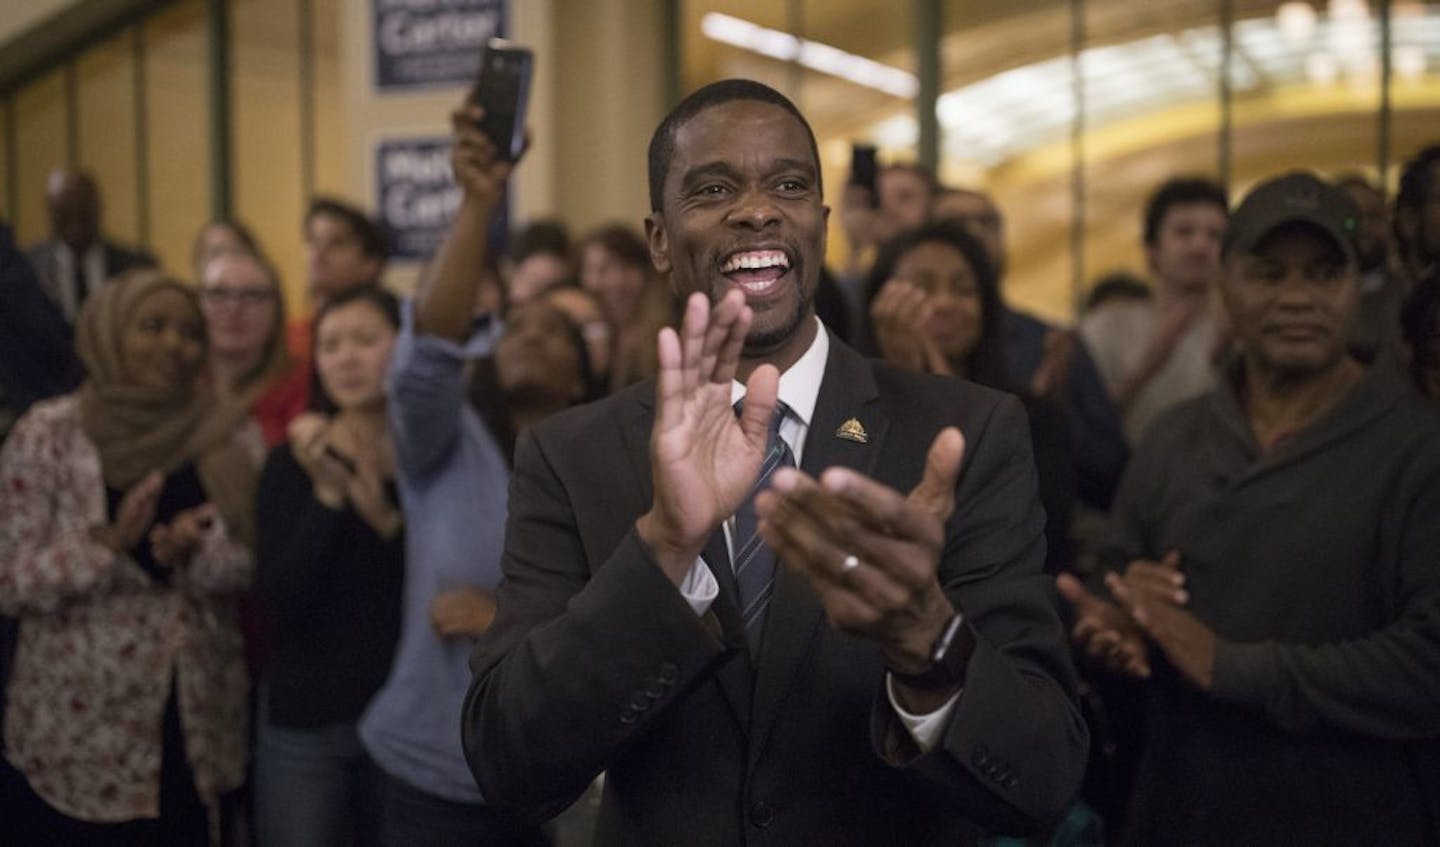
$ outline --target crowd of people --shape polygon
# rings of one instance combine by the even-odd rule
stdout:
[[[316,197],[304,218],[309,314],[287,316],[280,271],[241,221],[199,225],[189,269],[165,272],[149,254],[104,239],[99,186],[85,171],[58,170],[47,183],[51,238],[22,252],[0,224],[0,670],[4,681],[0,816],[14,844],[413,845],[568,843],[554,816],[598,801],[578,829],[601,843],[1127,843],[1440,843],[1440,145],[1407,161],[1393,200],[1364,174],[1276,174],[1233,203],[1222,184],[1183,174],[1155,188],[1142,219],[1146,269],[1098,279],[1073,327],[1048,324],[1007,300],[1005,216],[991,196],[901,163],[833,192],[849,249],[842,267],[824,268],[826,212],[813,133],[790,101],[757,83],[723,81],[692,94],[658,127],[649,152],[651,213],[643,230],[616,223],[573,238],[559,221],[530,222],[495,256],[485,238],[515,164],[498,156],[471,104],[453,113],[452,167],[463,201],[411,297],[386,290],[387,234],[362,208]]]

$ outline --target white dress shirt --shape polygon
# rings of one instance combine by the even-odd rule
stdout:
[[[58,304],[72,326],[76,320],[81,305],[73,284],[74,274],[77,260],[74,252],[66,243],[57,241],[53,246],[56,276],[53,281]],[[103,244],[97,240],[79,258],[84,276],[86,297],[97,292],[105,281],[105,253]]]
[[[816,317],[817,331],[814,341],[797,362],[779,376],[778,399],[790,408],[780,426],[780,436],[790,448],[797,466],[801,463],[808,432],[828,358],[829,346],[828,332]],[[927,752],[934,748],[960,696],[959,692],[937,710],[926,715],[913,715],[900,707],[887,672],[886,690],[891,705],[920,748]],[[697,615],[705,614],[719,594],[719,585],[703,558],[697,558],[680,586],[681,593]],[[732,405],[745,396],[746,386],[737,380],[732,383]],[[728,549],[732,548],[731,536],[734,519],[732,515],[723,524]]]

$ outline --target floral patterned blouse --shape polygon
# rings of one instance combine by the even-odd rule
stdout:
[[[98,452],[82,430],[77,394],[34,405],[14,428],[0,453],[0,611],[21,621],[4,725],[5,755],[43,799],[65,815],[92,822],[114,822],[159,816],[163,713],[173,690],[198,794],[210,809],[214,834],[218,796],[242,783],[247,753],[247,684],[234,598],[250,581],[254,558],[216,523],[189,564],[165,584],[153,580],[127,555],[118,555],[91,539],[90,528],[107,522],[106,496]]]

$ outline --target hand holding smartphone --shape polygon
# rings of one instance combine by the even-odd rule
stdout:
[[[487,43],[481,55],[477,78],[469,99],[484,111],[480,127],[494,144],[500,157],[512,162],[518,160],[525,147],[525,122],[533,64],[533,53],[527,48],[502,39],[492,38]]]

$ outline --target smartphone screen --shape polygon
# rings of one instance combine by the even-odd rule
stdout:
[[[877,191],[878,166],[877,161],[877,148],[872,145],[857,143],[852,145],[852,161],[850,183],[864,187],[868,189],[873,203],[878,198]]]
[[[476,83],[472,91],[471,100],[481,107],[485,114],[479,125],[496,146],[501,156],[513,161],[519,158],[524,146],[525,120],[533,63],[533,54],[528,48],[500,39],[490,39],[482,53]]]

